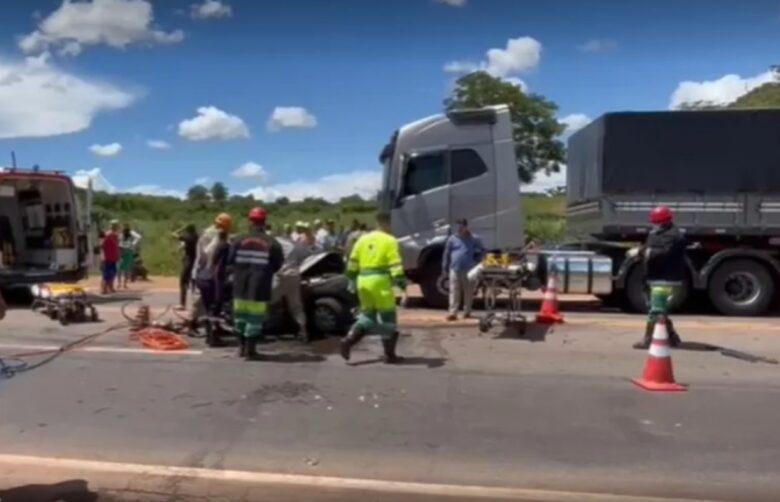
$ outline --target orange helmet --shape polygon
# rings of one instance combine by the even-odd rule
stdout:
[[[221,213],[215,218],[214,223],[218,228],[229,232],[232,228],[233,221],[231,215],[225,213]]]

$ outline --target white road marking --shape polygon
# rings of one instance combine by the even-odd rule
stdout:
[[[164,478],[183,478],[230,482],[300,486],[360,490],[397,494],[406,494],[420,496],[449,496],[468,497],[473,499],[531,500],[544,502],[707,502],[701,499],[688,499],[636,496],[596,493],[465,485],[440,484],[337,477],[243,471],[112,462],[62,458],[0,454],[0,465],[17,468],[25,466],[34,468],[71,469],[82,472],[139,475]]]
[[[92,346],[87,346],[83,347],[78,347],[68,350],[71,351],[97,353],[115,353],[138,354],[171,355],[202,355],[204,351],[200,350],[187,349],[172,351],[160,351],[144,348]],[[7,350],[54,351],[59,350],[61,346],[57,345],[27,344],[6,344],[0,343],[0,350]]]

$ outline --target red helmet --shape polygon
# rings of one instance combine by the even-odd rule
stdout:
[[[256,207],[251,209],[248,215],[249,220],[254,223],[264,223],[266,219],[267,215],[266,210],[260,207]]]
[[[651,223],[656,224],[660,224],[669,223],[673,220],[673,216],[672,212],[666,205],[661,205],[656,207],[650,212],[649,219]]]

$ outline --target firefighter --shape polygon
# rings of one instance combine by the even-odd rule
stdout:
[[[661,205],[655,208],[650,212],[649,219],[653,227],[648,236],[644,245],[638,249],[644,265],[647,283],[650,294],[649,316],[643,340],[634,344],[634,348],[645,349],[649,347],[657,318],[661,315],[665,317],[669,334],[669,344],[674,347],[679,346],[681,340],[668,316],[668,309],[670,300],[682,285],[686,277],[686,243],[685,238],[678,228],[674,225],[672,211],[666,206]]]
[[[352,347],[368,333],[373,332],[381,335],[386,363],[393,364],[401,361],[394,351],[399,336],[396,327],[396,301],[393,289],[394,285],[404,291],[406,284],[397,241],[390,233],[390,224],[389,215],[382,213],[377,216],[378,229],[359,238],[352,251],[347,266],[347,273],[351,281],[355,282],[360,305],[360,313],[357,320],[341,343],[341,356],[349,361]]]
[[[273,276],[281,267],[284,260],[282,248],[277,241],[266,233],[266,210],[257,206],[248,213],[250,229],[248,234],[235,239],[230,254],[230,262],[233,266],[234,293],[234,323],[239,342],[239,356],[247,360],[259,359],[255,348],[262,335],[262,327],[268,303],[271,298]]]

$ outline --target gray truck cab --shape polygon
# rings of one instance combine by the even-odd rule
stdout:
[[[481,238],[486,248],[506,250],[523,247],[524,235],[520,210],[520,193],[509,108],[505,104],[478,109],[453,111],[447,114],[436,115],[407,124],[396,131],[379,156],[385,170],[379,198],[380,208],[391,215],[393,233],[399,240],[404,268],[411,279],[420,284],[426,302],[437,307],[446,305],[447,283],[440,271],[444,242],[453,229],[454,220],[466,218],[472,231]]]

